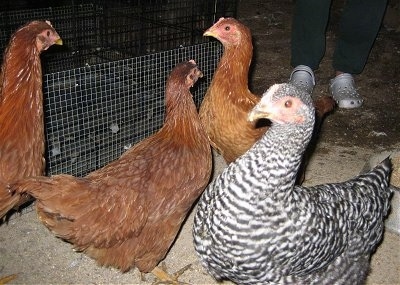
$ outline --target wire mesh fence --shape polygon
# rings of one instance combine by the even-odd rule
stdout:
[[[177,63],[185,60],[194,59],[204,74],[192,91],[194,95],[195,102],[199,106],[222,52],[221,44],[214,42],[209,42],[122,60],[87,66],[79,68],[45,75],[44,85],[45,99],[45,111],[47,150],[47,160],[48,174],[67,173],[78,176],[82,176],[100,167],[117,158],[128,148],[156,131],[162,126],[164,118],[164,90],[167,76],[171,70]]]

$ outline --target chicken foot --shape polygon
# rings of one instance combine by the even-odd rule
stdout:
[[[153,284],[154,285],[169,284],[178,285],[189,284],[187,283],[178,281],[178,279],[185,271],[191,267],[191,263],[185,266],[171,275],[167,273],[165,262],[162,262],[160,266],[159,267],[155,267],[151,272],[157,279]]]

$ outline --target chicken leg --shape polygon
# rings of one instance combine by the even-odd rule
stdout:
[[[153,284],[154,285],[169,284],[178,285],[189,284],[187,283],[178,281],[178,279],[185,271],[191,267],[191,263],[185,266],[176,272],[171,275],[167,273],[165,262],[162,262],[160,266],[159,267],[155,267],[151,272],[157,279]]]

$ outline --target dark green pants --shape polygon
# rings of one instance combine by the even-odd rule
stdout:
[[[335,71],[340,71],[352,74],[358,74],[362,72],[377,34],[379,30],[388,0],[347,0],[341,16],[335,49],[333,57],[333,67]],[[326,29],[330,14],[331,0],[296,0],[295,4],[292,27],[291,50],[292,55],[290,64],[294,67],[298,65],[306,65],[314,70],[318,68],[321,60],[325,54],[326,40]]]

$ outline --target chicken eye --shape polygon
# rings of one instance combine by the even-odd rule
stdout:
[[[230,29],[230,26],[226,26],[225,29],[227,31],[231,30]]]
[[[51,36],[50,35],[50,31],[47,31],[47,37]]]
[[[288,101],[285,101],[284,105],[286,108],[290,108],[292,105],[292,101],[290,100],[286,100]]]

